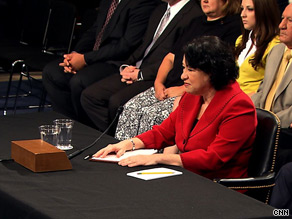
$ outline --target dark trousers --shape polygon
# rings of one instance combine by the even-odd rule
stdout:
[[[52,62],[45,66],[43,73],[43,83],[45,88],[52,103],[52,106],[54,110],[74,119],[91,126],[89,119],[86,114],[83,110],[81,106],[80,100],[81,94],[84,89],[89,86],[95,82],[104,78],[118,71],[118,67],[117,66],[105,63],[95,63],[91,65],[85,67],[76,74],[64,73],[63,68],[59,66],[59,63],[63,61],[63,58]]]
[[[292,129],[290,128],[281,128],[280,136],[277,154],[275,170],[277,172],[279,171],[281,167],[287,163],[292,162]]]
[[[94,123],[99,130],[104,131],[108,126],[115,116],[119,107],[122,106],[129,100],[136,95],[140,93],[153,86],[154,81],[142,81],[136,82],[130,85],[121,82],[121,78],[120,74],[115,74],[95,83],[88,87],[82,92],[81,99],[81,103],[83,108],[87,114]],[[114,127],[109,134],[113,135],[115,128],[115,124]]]
[[[277,175],[276,179],[276,183],[273,189],[270,201],[270,205],[271,205],[276,208],[281,209],[289,209],[290,214],[292,214],[292,162],[290,162],[282,167]]]

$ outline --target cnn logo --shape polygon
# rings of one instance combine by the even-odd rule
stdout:
[[[289,216],[289,209],[274,209],[273,211],[273,215],[276,216]]]

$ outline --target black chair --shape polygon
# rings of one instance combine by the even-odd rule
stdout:
[[[12,25],[21,26],[21,30],[19,36],[15,39],[10,35],[14,33],[5,33],[6,38],[2,37],[0,45],[0,65],[5,71],[10,72],[10,75],[6,93],[7,94],[1,98],[5,98],[4,109],[4,115],[6,114],[7,102],[10,97],[14,98],[16,95],[10,95],[10,89],[12,81],[12,77],[14,73],[21,72],[24,70],[23,66],[24,58],[28,57],[33,54],[42,51],[45,40],[45,35],[47,31],[48,21],[50,16],[51,10],[51,0],[24,0],[17,4],[12,4],[12,6],[17,6],[16,12],[11,15],[15,20],[14,22],[11,22],[12,27],[9,28],[11,32],[15,29],[18,29]],[[26,93],[22,94],[22,96],[26,96],[30,95],[31,91],[31,85],[30,88]],[[30,86],[31,84],[29,80]]]
[[[51,61],[56,59],[64,54],[69,52],[71,48],[72,40],[75,26],[76,22],[76,9],[74,5],[70,3],[62,1],[52,1],[50,15],[48,20],[42,49],[37,51],[36,50],[30,51],[29,55],[25,56],[20,60],[15,61],[12,65],[17,64],[21,64],[21,68],[17,71],[21,74],[20,75],[15,96],[13,109],[15,114],[16,111],[18,98],[23,76],[27,77],[30,80],[35,80],[30,74],[31,71],[41,71],[47,63]],[[11,71],[10,75],[4,107],[4,116],[7,112],[8,106],[8,100],[10,92],[12,77],[15,71]],[[43,88],[40,97],[39,111],[43,109],[46,96]],[[27,94],[31,94],[30,90]]]
[[[214,179],[214,181],[235,190],[248,190],[245,194],[268,204],[271,189],[275,184],[275,174],[274,170],[279,138],[280,130],[280,121],[278,117],[272,112],[256,108],[258,124],[256,131],[256,137],[253,146],[252,154],[249,163],[248,170],[249,178],[231,179]]]

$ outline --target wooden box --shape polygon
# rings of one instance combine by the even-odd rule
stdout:
[[[35,139],[37,140],[33,140],[13,141],[11,143],[11,158],[16,162],[29,169],[34,172],[43,172],[63,170],[68,170],[73,168],[65,152],[46,142],[39,139]]]

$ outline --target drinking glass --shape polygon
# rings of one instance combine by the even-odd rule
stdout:
[[[58,126],[54,125],[41,125],[40,127],[39,125],[40,136],[42,140],[47,142],[51,144],[52,145],[57,146],[58,144],[58,138],[59,132],[60,130]]]
[[[61,149],[62,150],[69,150],[73,148],[72,144],[71,146],[72,137],[72,133],[74,122],[73,120],[69,119],[57,119],[53,121],[54,123],[54,125],[58,126],[60,130],[58,137],[58,141],[57,148]]]

